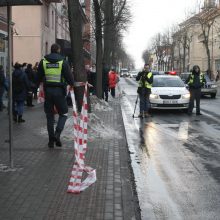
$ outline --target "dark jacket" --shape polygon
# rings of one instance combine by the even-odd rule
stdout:
[[[23,83],[23,87],[22,91],[18,93],[13,90],[13,85],[12,88],[13,96],[13,100],[18,101],[24,101],[26,98],[27,93],[30,89],[30,85],[27,77],[25,73],[20,69],[15,69],[12,74],[12,79],[13,77],[13,76],[18,77],[20,77]]]
[[[187,82],[185,83],[189,85],[189,89],[199,89],[203,87],[206,82],[204,75],[203,73],[202,78],[202,83],[200,79],[200,75],[201,73],[199,72],[197,73],[193,71],[189,76],[186,81]],[[190,83],[190,80],[193,75],[193,81],[194,82]]]
[[[145,81],[146,81],[150,84],[154,83],[153,82],[153,73],[149,79],[147,76],[147,74],[150,72],[146,72],[144,69],[143,71],[139,72],[136,78],[136,81],[140,81],[141,80],[143,85],[145,85]],[[151,91],[152,90],[145,87],[140,87],[139,85],[137,92],[141,95],[145,95],[150,93]]]
[[[5,77],[3,69],[1,72],[0,70],[0,87],[5,87],[5,82],[6,78]]]
[[[136,78],[136,82],[137,81],[141,80],[146,81],[150,84],[154,83],[153,82],[153,73],[152,76],[150,78],[146,77],[149,72],[147,72],[143,70],[144,71],[139,72]]]
[[[62,67],[62,71],[61,76],[62,77],[65,79],[65,83],[62,82],[58,83],[54,82],[46,83],[45,80],[45,74],[43,66],[43,58],[40,62],[38,68],[38,82],[44,82],[44,86],[47,87],[61,87],[65,88],[67,84],[73,86],[74,83],[73,76],[70,69],[69,65],[60,54],[55,53],[51,53],[51,54],[45,56],[45,59],[48,61],[52,63],[55,63],[59,61],[64,60]]]
[[[109,68],[108,68],[104,66],[102,72],[102,85],[103,91],[108,90],[109,84],[109,77],[108,79]]]

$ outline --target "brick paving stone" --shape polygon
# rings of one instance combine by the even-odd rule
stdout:
[[[129,158],[119,98],[110,100],[109,105],[115,111],[107,111],[97,112],[97,116],[107,125],[117,132],[119,138],[92,138],[88,143],[88,149],[85,163],[90,166],[96,169],[97,175],[97,182],[91,186],[79,195],[70,194],[66,192],[74,159],[74,149],[72,139],[68,135],[68,131],[72,126],[67,124],[61,138],[64,146],[60,149],[56,148],[51,150],[47,148],[48,139],[46,129],[46,119],[42,105],[36,104],[34,108],[25,108],[24,118],[27,122],[20,124],[13,124],[13,140],[14,146],[13,150],[14,164],[17,171],[9,172],[0,171],[0,219],[7,220],[22,220],[26,219],[37,220],[104,220],[118,220],[141,219],[139,211],[138,201],[133,189],[133,182],[129,162]],[[0,113],[1,124],[0,125],[0,165],[9,165],[9,144],[4,141],[8,139],[8,117],[6,111]]]

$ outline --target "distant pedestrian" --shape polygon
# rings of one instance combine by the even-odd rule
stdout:
[[[25,61],[21,66],[22,71],[26,71],[25,70],[27,67],[27,63]]]
[[[145,64],[144,67],[143,71],[139,72],[136,78],[136,81],[139,81],[139,85],[137,91],[140,101],[140,112],[138,116],[138,117],[142,118],[145,117],[149,117],[149,97],[150,95],[153,82],[153,75],[151,71],[150,72],[150,68],[149,64]]]
[[[24,118],[23,120],[24,104],[25,99],[26,101],[27,92],[29,91],[30,87],[27,76],[26,75],[22,70],[21,66],[19,63],[15,63],[14,68],[14,70],[12,74],[12,97],[13,119],[14,121],[20,123],[25,122]]]
[[[188,84],[190,93],[190,101],[188,111],[188,115],[192,115],[192,113],[194,106],[194,100],[196,100],[196,115],[201,115],[200,108],[201,90],[201,89],[204,85],[206,82],[205,78],[203,73],[201,73],[200,68],[198,65],[194,65],[196,66],[193,66],[192,73],[191,73],[186,81],[186,84]]]
[[[33,93],[34,99],[37,99],[38,85],[37,78],[37,74],[39,62],[36,62],[33,68],[34,79],[35,87],[33,90]]]
[[[30,86],[30,90],[28,92],[27,97],[27,101],[26,99],[27,105],[28,107],[32,107],[34,106],[32,102],[33,100],[33,91],[35,90],[36,86],[35,77],[34,72],[32,68],[32,64],[28,64],[26,70],[25,68],[25,72],[29,81]]]
[[[6,80],[3,67],[4,66],[0,65],[0,111],[3,111],[3,97],[5,89],[5,84]]]
[[[51,53],[45,56],[40,62],[38,68],[38,73],[39,81],[44,83],[45,101],[44,106],[44,110],[46,114],[47,122],[47,127],[49,138],[48,147],[53,148],[55,142],[58,147],[62,146],[60,139],[61,131],[62,133],[67,118],[68,108],[66,97],[66,88],[67,84],[73,87],[74,82],[72,73],[68,64],[60,54],[60,46],[57,44],[53,44],[51,47]],[[55,131],[54,130],[54,105],[59,115],[59,117]]]
[[[217,69],[216,82],[219,80],[220,76],[220,71],[218,70]]]
[[[118,81],[118,76],[114,68],[112,68],[111,71],[110,71],[108,76],[109,80],[109,87],[111,94],[112,97],[115,98],[115,91],[116,85]]]
[[[103,63],[102,78],[102,90],[103,90],[102,94],[102,98],[107,102],[108,102],[108,96],[109,84],[109,80],[108,73],[109,75],[109,70],[108,66],[104,63]]]

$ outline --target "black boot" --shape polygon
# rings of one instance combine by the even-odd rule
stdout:
[[[55,132],[55,138],[56,146],[61,147],[62,147],[62,144],[60,140],[60,132],[56,131]]]
[[[21,123],[26,122],[24,121],[26,120],[22,119],[22,115],[19,115],[18,118],[18,123]]]
[[[50,148],[54,148],[54,144],[55,138],[53,137],[49,137],[48,147]]]
[[[16,114],[13,115],[13,120],[14,122],[18,122],[18,118]]]

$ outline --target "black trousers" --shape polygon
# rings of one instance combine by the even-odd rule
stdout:
[[[65,124],[67,117],[68,109],[67,102],[65,97],[65,93],[63,88],[55,87],[49,87],[45,89],[45,97],[44,110],[46,114],[47,122],[47,127],[49,138],[50,139],[52,139],[54,136],[54,107],[55,107],[59,115],[59,118],[57,123],[56,130],[59,133],[61,133],[65,125]]]
[[[114,99],[115,95],[115,87],[111,88],[110,87],[111,95]]]
[[[103,89],[103,91],[102,98],[105,99],[106,102],[108,102],[108,88],[109,87]]]
[[[201,88],[196,89],[192,88],[190,88],[190,101],[188,111],[190,113],[192,113],[194,106],[194,100],[196,100],[196,113],[200,113],[200,106],[201,92]]]

